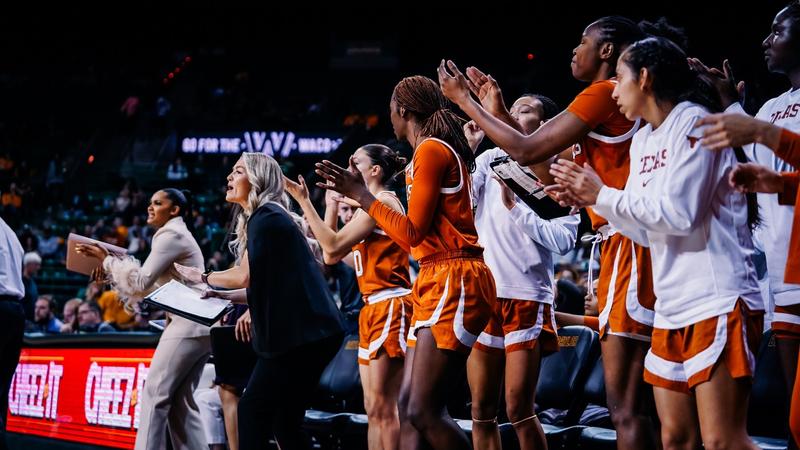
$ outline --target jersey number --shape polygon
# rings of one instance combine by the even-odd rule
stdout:
[[[363,269],[362,256],[359,250],[355,250],[353,253],[353,262],[355,271],[357,276],[359,277],[363,275]]]

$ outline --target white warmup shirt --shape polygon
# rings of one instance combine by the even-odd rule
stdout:
[[[510,210],[503,204],[501,186],[494,178],[490,162],[496,158],[508,155],[497,147],[484,152],[476,158],[476,168],[472,176],[473,203],[477,205],[475,220],[480,245],[484,248],[484,258],[494,277],[499,298],[537,301],[548,304],[553,304],[553,252],[564,255],[573,249],[577,238],[577,228],[580,220],[578,215],[548,220],[542,219],[518,198],[515,207]]]
[[[623,191],[607,187],[602,188],[594,209],[624,234],[641,243],[649,245],[653,264],[654,286],[656,297],[654,328],[677,329],[732,311],[738,298],[742,298],[751,310],[764,310],[752,258],[753,244],[747,221],[746,197],[734,191],[728,184],[727,174],[737,162],[732,149],[711,152],[699,143],[703,130],[693,128],[696,121],[709,113],[704,107],[688,102],[682,102],[673,109],[662,124],[654,131],[649,123],[634,136],[631,146],[631,168],[626,187]]]
[[[760,194],[758,200],[761,223],[757,230],[758,236],[763,245],[767,262],[770,290],[776,305],[786,306],[800,303],[800,285],[784,283],[784,275],[793,220],[794,206],[780,205],[775,194]],[[800,90],[790,90],[766,102],[755,117],[795,132],[800,132]],[[768,147],[758,144],[744,146],[745,153],[752,161],[779,172],[791,172],[797,170],[776,155]],[[735,103],[727,111],[745,113],[739,104]]]

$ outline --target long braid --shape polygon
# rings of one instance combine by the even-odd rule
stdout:
[[[398,106],[403,108],[416,117],[420,124],[422,134],[440,139],[451,145],[464,162],[470,172],[474,171],[475,165],[475,156],[469,146],[463,131],[464,120],[454,113],[449,107],[449,101],[445,98],[437,84],[429,78],[422,76],[413,76],[402,79],[395,88],[393,95]]]

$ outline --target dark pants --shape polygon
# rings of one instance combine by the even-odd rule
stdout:
[[[2,414],[0,418],[0,449],[5,450],[7,446],[5,440],[5,420],[7,416],[10,384],[19,360],[24,332],[25,317],[21,302],[14,300],[0,301],[0,410]]]
[[[259,357],[238,407],[238,421],[240,450],[268,449],[268,440],[273,436],[282,450],[308,449],[310,445],[302,430],[302,426],[306,407],[316,389],[323,371],[336,354],[342,342],[342,335],[337,335],[293,349],[289,353],[270,359]]]

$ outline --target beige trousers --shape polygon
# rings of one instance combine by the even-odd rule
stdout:
[[[135,450],[166,450],[167,430],[168,424],[173,450],[203,450],[208,448],[198,407],[193,396],[210,353],[210,336],[183,338],[170,338],[160,340],[154,353],[145,383],[138,431],[136,437]]]

